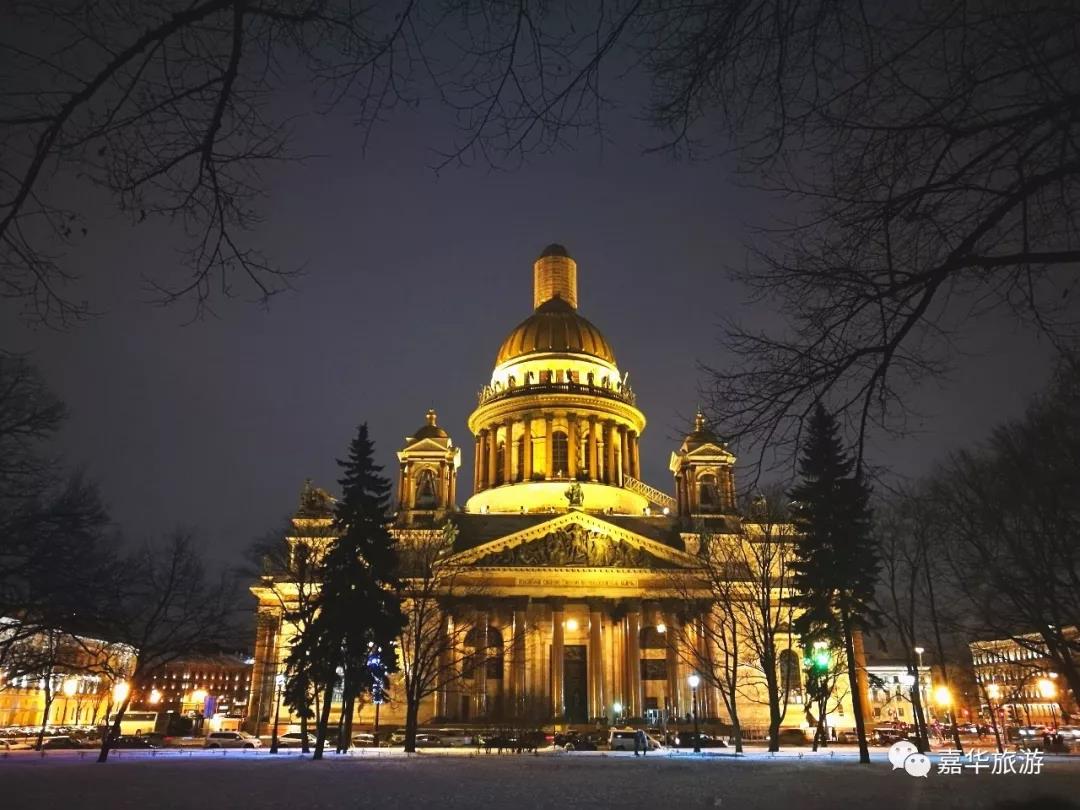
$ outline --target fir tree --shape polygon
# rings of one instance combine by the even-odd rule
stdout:
[[[401,609],[396,548],[387,527],[390,482],[379,474],[382,468],[373,462],[373,446],[364,423],[350,445],[348,459],[338,462],[345,472],[339,482],[343,494],[335,509],[336,540],[331,544],[322,563],[322,585],[316,601],[316,614],[306,638],[300,639],[294,654],[314,663],[308,667],[323,694],[314,758],[321,759],[335,688],[341,687],[342,711],[348,716],[358,695],[372,692],[377,680],[382,688],[386,674],[395,670],[396,655],[385,655],[386,665],[374,671],[368,664],[371,649],[391,650],[405,620]]]
[[[871,534],[870,491],[853,461],[844,450],[835,418],[819,404],[811,418],[799,470],[802,480],[791,494],[797,505],[795,523],[801,538],[797,546],[792,583],[797,596],[794,601],[803,611],[794,624],[806,646],[817,640],[839,639],[843,643],[862,762],[869,762],[861,693],[859,689],[853,634],[874,623],[871,604],[880,564]]]

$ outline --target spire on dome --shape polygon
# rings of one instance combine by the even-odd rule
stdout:
[[[578,304],[577,293],[576,263],[570,256],[566,248],[560,244],[552,243],[545,248],[534,264],[534,310],[556,297],[576,310]]]

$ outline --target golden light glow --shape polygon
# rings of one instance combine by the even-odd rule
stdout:
[[[194,702],[199,703],[204,703],[208,695],[207,690],[201,688],[194,691],[192,695]]]
[[[573,618],[569,618],[571,619],[567,619],[565,625],[567,630],[573,632],[579,630],[579,624],[577,620]]]
[[[1044,678],[1038,680],[1038,687],[1040,695],[1045,699],[1050,700],[1056,697],[1057,693],[1056,685],[1050,679]]]
[[[130,685],[125,681],[118,681],[113,688],[113,698],[115,703],[121,703],[128,697],[130,690]]]
[[[656,632],[662,634],[666,632],[666,626],[662,621],[656,625]]]
[[[157,689],[152,689],[149,696],[149,701],[152,705],[156,705],[160,702],[162,697],[161,692]]]
[[[74,678],[70,678],[65,680],[62,687],[63,694],[69,698],[73,697],[76,693],[78,688],[78,681]]]
[[[999,698],[1001,694],[1000,686],[996,683],[989,683],[986,688],[987,694],[990,699],[995,700]]]
[[[936,703],[941,706],[949,706],[952,702],[952,696],[950,690],[945,686],[938,686],[934,694]]]

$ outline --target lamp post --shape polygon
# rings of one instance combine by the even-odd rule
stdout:
[[[275,708],[270,753],[274,754],[278,753],[279,747],[279,738],[278,734],[281,700],[281,692],[285,682],[285,675],[279,672],[275,677]]]
[[[667,735],[667,722],[669,711],[669,705],[673,702],[670,698],[665,701],[665,705],[661,710],[662,727],[664,732],[665,740]],[[656,624],[655,629],[658,634],[666,634],[666,624],[661,621]],[[666,644],[662,646],[666,651]]]
[[[620,702],[616,701],[613,705],[614,721],[616,728],[620,725],[621,714],[623,708]]]
[[[922,657],[925,650],[922,646],[916,646],[913,651],[915,652],[918,658],[918,667],[921,669],[923,665],[923,661]]]
[[[697,690],[700,684],[700,678],[698,674],[693,673],[688,676],[688,684],[691,690],[692,698],[692,711],[694,727],[694,753],[701,753],[697,705]]]

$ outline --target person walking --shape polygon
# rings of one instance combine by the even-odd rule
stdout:
[[[640,756],[639,749],[640,751],[640,739],[641,731],[637,729],[634,734],[634,753],[635,757]]]
[[[644,730],[638,729],[635,735],[635,750],[639,747],[639,743],[642,750],[642,756],[646,756],[648,749],[648,739]]]

